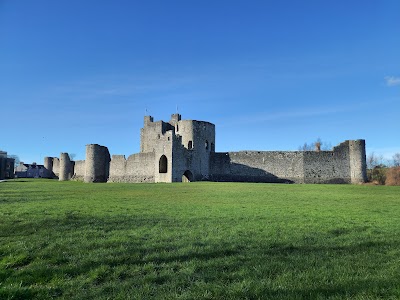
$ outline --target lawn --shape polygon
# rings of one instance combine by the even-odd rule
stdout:
[[[304,185],[236,183],[138,184],[86,184],[78,182],[61,182],[49,180],[18,180],[0,183],[0,299],[45,299],[52,298],[77,299],[286,299],[400,299],[400,187],[348,185]]]

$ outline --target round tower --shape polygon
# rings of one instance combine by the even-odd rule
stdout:
[[[53,172],[53,157],[45,157],[44,160],[44,166],[49,172]]]
[[[67,181],[71,179],[71,162],[68,153],[62,153],[60,154],[59,181]]]
[[[176,125],[175,133],[181,137],[181,142],[183,146],[187,151],[186,156],[190,158],[183,163],[185,164],[174,164],[174,169],[173,178],[177,179],[186,178],[190,181],[205,180],[209,177],[210,169],[210,158],[212,153],[215,152],[215,125],[209,122],[193,120],[181,120]],[[189,176],[184,176],[185,174],[192,174]]]
[[[182,136],[182,142],[183,146],[189,150],[195,150],[207,153],[215,151],[215,125],[211,123],[203,121],[189,120],[182,120],[177,123],[178,129],[176,133]]]
[[[44,160],[44,166],[47,171],[47,175],[45,175],[49,178],[53,178],[54,177],[53,168],[53,157],[45,157]]]
[[[85,172],[84,182],[106,182],[108,178],[109,172],[109,168],[110,156],[107,148],[103,146],[96,144],[90,144],[86,146]]]
[[[367,182],[366,162],[365,140],[349,140],[350,171],[351,183],[356,184]]]

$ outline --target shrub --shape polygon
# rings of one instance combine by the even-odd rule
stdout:
[[[368,181],[373,183],[381,185],[385,185],[386,179],[386,174],[387,168],[383,165],[378,165],[380,166],[376,166],[372,169],[367,170]]]
[[[394,168],[389,168],[386,173],[386,179],[385,184],[387,185],[396,186],[394,185],[400,186],[400,167],[392,167]]]

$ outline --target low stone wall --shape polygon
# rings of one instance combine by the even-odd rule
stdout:
[[[155,180],[154,176],[150,175],[131,175],[133,176],[127,175],[123,175],[125,176],[114,177],[110,177],[108,181],[108,182],[113,183],[153,183],[156,181]]]
[[[154,162],[155,156],[153,152],[147,153],[139,153],[131,155],[126,160],[124,155],[113,155],[110,164],[110,173],[109,177],[108,182],[125,182],[138,183],[142,182],[144,183],[155,182],[154,173]]]
[[[210,168],[211,172],[210,180],[215,181],[254,182],[281,182],[304,183],[351,183],[364,181],[365,165],[365,145],[363,140],[358,141],[346,141],[335,147],[330,151],[247,151],[220,153],[214,153],[211,158]],[[355,149],[349,147],[356,142],[357,148]]]
[[[72,180],[79,181],[84,181],[85,171],[85,160],[78,160],[80,161],[75,161],[74,172],[72,179]]]
[[[348,145],[344,144],[341,144],[332,151],[322,151],[318,152],[312,151],[304,151],[304,183],[333,183],[337,184],[346,183],[351,183],[350,173],[349,154]]]
[[[303,168],[303,152],[266,151],[241,151],[237,152],[216,153],[212,154],[210,165],[211,172],[210,180],[215,181],[242,182],[287,182],[304,183]]]
[[[60,162],[59,158],[55,157],[53,159],[53,172],[56,178],[60,177],[59,176],[60,170]]]

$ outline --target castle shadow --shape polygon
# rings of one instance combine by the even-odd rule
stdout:
[[[291,184],[295,181],[285,178],[281,178],[271,173],[259,168],[251,167],[247,165],[235,163],[230,162],[230,157],[228,162],[230,163],[219,169],[224,172],[216,173],[212,174],[210,178],[211,181],[220,182],[241,182],[264,183],[282,183]]]

